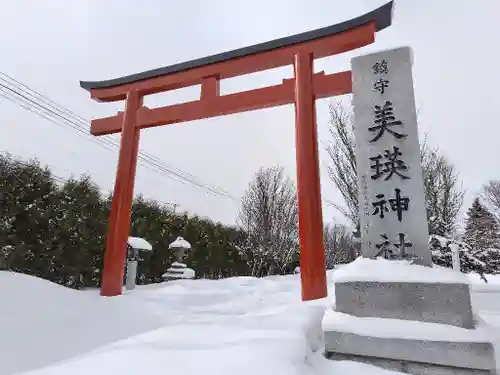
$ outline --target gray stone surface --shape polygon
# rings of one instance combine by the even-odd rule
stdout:
[[[399,233],[405,234],[405,240],[411,242],[412,246],[405,249],[405,253],[415,258],[415,263],[431,266],[431,255],[428,244],[428,229],[424,191],[420,160],[419,146],[412,73],[412,55],[410,47],[403,47],[357,57],[352,59],[353,106],[355,122],[356,155],[359,184],[359,192],[362,252],[363,256],[372,258],[381,250],[375,245],[388,241],[386,247],[398,254],[401,250],[394,245],[399,243]],[[394,146],[402,154],[396,157],[401,162],[396,162],[397,166],[405,165],[407,169],[397,170],[408,178],[403,179],[397,174],[389,175],[390,168],[383,163],[390,162],[386,152],[394,153]],[[407,210],[403,210],[401,221],[389,200],[396,198],[396,188],[400,190],[401,197],[410,199]],[[383,219],[380,211],[376,213],[374,203],[385,200]],[[374,89],[374,84],[382,79],[387,85],[383,91]],[[386,130],[381,137],[375,140],[380,129],[372,128],[384,124],[388,124]],[[375,178],[376,170],[374,159],[379,157],[380,169],[383,175]],[[385,64],[387,71],[382,72],[372,69],[376,63]],[[385,109],[384,116],[375,113],[376,107]],[[392,132],[406,136],[398,139]]]
[[[395,360],[382,358],[362,356],[349,354],[330,352],[325,353],[326,358],[333,360],[347,360],[374,365],[386,369],[401,372],[403,372],[404,365],[402,360]]]
[[[389,370],[407,373],[413,375],[494,375],[497,373],[493,370],[475,369],[444,366],[420,363],[397,360],[384,359],[380,358],[334,353],[327,353],[327,358],[334,360],[348,360],[370,364]]]
[[[486,370],[465,368],[461,368],[446,366],[439,366],[427,364],[409,362],[404,364],[403,371],[404,372],[414,375],[487,375],[494,375],[497,373],[495,369],[491,370]]]
[[[407,369],[412,369],[411,374],[422,374],[425,368],[438,367],[451,367],[466,373],[463,369],[482,370],[478,373],[490,373],[496,369],[493,345],[489,343],[463,342],[428,341],[398,338],[385,338],[365,336],[350,333],[333,331],[325,331],[325,350],[328,357],[350,356],[352,359],[377,365],[387,368],[397,368],[399,362]],[[454,374],[459,372],[441,372],[445,374],[450,373]]]
[[[125,285],[127,290],[131,290],[135,289],[136,283],[137,271],[138,265],[138,261],[136,260],[128,260],[126,264],[126,280]]]
[[[372,282],[359,281],[353,282],[335,283],[336,311],[350,314],[359,317],[371,317],[390,318],[447,324],[467,328],[473,328],[474,324],[469,285],[465,284],[427,283],[381,282]]]

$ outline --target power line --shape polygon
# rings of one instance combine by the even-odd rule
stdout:
[[[68,125],[82,135],[100,145],[104,145],[106,149],[115,148],[119,148],[119,143],[113,139],[101,139],[90,136],[85,128],[89,122],[85,122],[79,124],[66,117],[61,115],[58,110],[54,110],[52,104],[50,108],[45,107],[35,100],[20,92],[5,85],[0,83],[0,91],[10,99],[15,101],[21,99],[24,108],[29,110],[36,106],[33,112],[55,123],[60,124],[60,118],[64,121],[62,125]],[[139,156],[139,160],[147,163],[141,163],[148,167],[152,166],[157,168],[149,168],[156,172],[162,171],[175,177],[182,182],[188,182],[197,187],[204,188],[217,195],[224,196],[230,196],[227,192],[220,188],[201,182],[195,177],[179,169],[175,169],[170,166],[165,166],[166,163],[151,155],[143,153]],[[50,113],[40,113],[40,109],[48,111]],[[23,89],[24,93],[27,90]],[[28,106],[25,105],[28,101]],[[85,127],[82,126],[84,123]]]
[[[78,135],[82,136],[109,151],[114,151],[119,148],[119,142],[109,136],[95,138],[88,133],[89,121],[34,90],[4,73],[0,73],[0,95],[23,108],[40,116],[55,124],[68,128],[68,127]],[[211,194],[237,201],[237,199],[230,195],[226,190],[215,185],[211,185],[202,181],[193,175],[169,164],[152,155],[145,152],[140,152],[138,159],[139,164],[146,167],[151,170],[164,176],[185,184],[205,190]]]
[[[0,91],[9,99],[23,105],[25,109],[31,110],[41,116],[53,122],[63,125],[68,125],[82,135],[98,144],[102,145],[107,149],[119,147],[119,142],[113,139],[92,138],[87,132],[88,122],[79,116],[70,111],[31,89],[25,85],[2,73],[16,83],[15,88],[9,87],[4,84],[0,84]],[[153,156],[142,152],[138,159],[146,166],[156,172],[162,171],[176,178],[182,182],[190,182],[192,185],[203,188],[211,192],[221,196],[225,196],[229,195],[225,190],[199,181],[196,177],[185,172],[177,168],[173,167]],[[46,101],[50,101],[44,106],[38,100],[40,97]],[[12,82],[7,82],[4,78],[0,78],[4,82],[12,84]],[[63,120],[63,124],[56,120]],[[69,115],[69,118],[63,114]]]

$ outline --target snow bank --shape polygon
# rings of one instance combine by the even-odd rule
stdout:
[[[326,299],[304,303],[300,299],[300,275],[278,276],[259,279],[248,277],[231,278],[222,280],[180,280],[137,288],[134,292],[115,298],[101,298],[96,291],[88,292],[73,291],[36,278],[5,272],[0,274],[0,283],[5,304],[9,309],[0,316],[2,331],[0,338],[0,375],[7,375],[22,372],[33,375],[139,374],[153,372],[168,372],[197,375],[201,373],[224,375],[332,375],[364,374],[369,375],[386,375],[391,372],[364,364],[328,361],[322,355],[323,348],[321,322],[325,309],[330,307]],[[140,326],[147,321],[150,327]],[[35,321],[29,321],[34,314]]]
[[[445,283],[463,283],[468,284],[469,280],[466,275],[447,268],[437,267],[427,267],[411,264],[405,260],[368,259],[368,258],[359,257],[353,262],[341,267],[333,273],[333,281],[336,283],[360,281],[397,282],[409,282],[432,283],[440,282]]]
[[[289,309],[290,315],[285,315],[284,320],[288,324],[281,324],[273,319],[273,327],[268,323],[259,328],[257,320],[242,322],[221,322],[213,324],[197,324],[181,323],[169,326],[115,343],[80,358],[33,372],[39,375],[65,375],[69,373],[76,375],[94,373],[113,374],[118,373],[122,375],[156,372],[169,372],[185,374],[235,374],[244,375],[267,374],[300,374],[307,371],[306,357],[311,352],[304,331],[307,327],[309,311],[305,309]]]
[[[11,313],[26,319],[36,310],[39,322],[26,331],[20,322],[12,325],[12,330],[0,338],[0,374],[10,374],[50,364],[50,366],[26,373],[41,375],[104,373],[136,374],[162,371],[197,375],[203,373],[254,375],[304,374],[311,371],[310,356],[321,356],[322,342],[321,320],[327,300],[305,303],[300,302],[300,276],[295,276],[258,279],[248,277],[219,280],[172,281],[168,283],[138,287],[135,292],[116,298],[102,298],[95,292],[81,292],[69,290],[36,278],[17,274],[4,273],[0,282],[10,294],[9,303],[13,302],[15,295],[25,296],[23,305],[12,306]],[[3,352],[17,335],[26,344],[33,336],[46,344],[23,348],[21,344],[7,353]],[[129,323],[149,321],[151,327],[135,333],[120,323],[126,317]],[[1,319],[6,325],[13,322],[12,316],[5,314]],[[119,329],[130,337],[120,340],[115,333]],[[38,299],[32,302],[29,294],[36,294]],[[6,359],[9,367],[3,366]]]
[[[94,349],[105,344],[161,326],[163,320],[160,314],[151,309],[147,310],[122,298],[100,298],[97,291],[88,292],[76,291],[35,277],[0,270],[0,294],[1,298],[0,319],[0,375],[8,374],[44,366]]]
[[[477,273],[471,273],[467,275],[469,279],[474,285],[476,287],[481,286],[485,288],[486,289],[498,289],[500,286],[500,275],[496,275],[486,274],[484,275],[488,282],[487,284],[485,283]]]
[[[81,292],[67,289],[40,279],[8,272],[0,272],[0,292],[2,296],[2,307],[0,311],[0,375],[24,373],[31,375],[64,375],[113,374],[128,375],[154,372],[196,375],[203,373],[222,375],[348,375],[356,374],[373,375],[387,375],[396,373],[359,363],[327,360],[322,355],[323,348],[321,324],[325,309],[331,310],[330,298],[304,303],[300,300],[300,275],[276,276],[259,279],[248,277],[242,277],[219,280],[178,280],[165,283],[138,287],[134,291],[117,298],[101,298],[97,291]],[[341,272],[345,265],[327,276]],[[495,321],[497,317],[490,314],[490,320]],[[333,292],[332,283],[329,288]]]

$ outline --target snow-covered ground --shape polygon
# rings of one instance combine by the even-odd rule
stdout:
[[[317,374],[322,375],[373,375],[394,373],[364,364],[328,361],[322,357],[321,322],[325,309],[332,304],[331,298],[307,303],[300,302],[300,275],[271,277],[260,279],[244,277],[216,281],[204,280],[185,280],[139,287],[132,293],[114,298],[100,298],[97,291],[73,291],[34,277],[0,271],[0,375],[27,373],[35,375],[142,374],[154,373],[192,375],[206,374],[271,375]],[[500,279],[492,278],[488,286],[481,285],[479,278],[471,277],[474,287],[473,303],[489,323],[500,326]]]

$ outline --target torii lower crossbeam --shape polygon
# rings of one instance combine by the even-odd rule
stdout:
[[[141,129],[290,104],[294,104],[296,117],[296,148],[299,214],[300,260],[303,301],[326,297],[327,291],[323,237],[323,229],[315,103],[316,99],[351,93],[351,75],[349,71],[327,75],[322,72],[314,74],[313,67],[314,59],[337,54],[364,46],[373,42],[376,32],[390,25],[392,8],[392,2],[358,18],[336,25],[209,57],[116,79],[97,82],[80,82],[81,86],[90,91],[92,98],[99,101],[114,101],[125,100],[125,111],[114,116],[92,120],[91,133],[97,136],[121,132],[120,150],[101,285],[101,296],[114,296],[122,293],[126,244],[129,233],[133,190],[138,153],[139,137]],[[294,68],[294,78],[284,80],[281,84],[228,95],[219,95],[219,80],[291,64]],[[197,84],[201,85],[200,100],[152,109],[142,106],[143,96]]]
[[[143,106],[137,110],[136,127],[141,129],[157,126],[166,125],[243,112],[291,104],[295,103],[295,90],[294,79],[287,79],[281,84],[248,91],[219,96],[219,80],[215,77],[209,77],[201,80],[201,91],[200,100],[152,109]],[[350,71],[327,75],[322,72],[312,75],[313,92],[316,99],[351,93],[351,75]],[[122,131],[123,112],[114,116],[93,120],[91,126],[91,134],[98,136]]]

